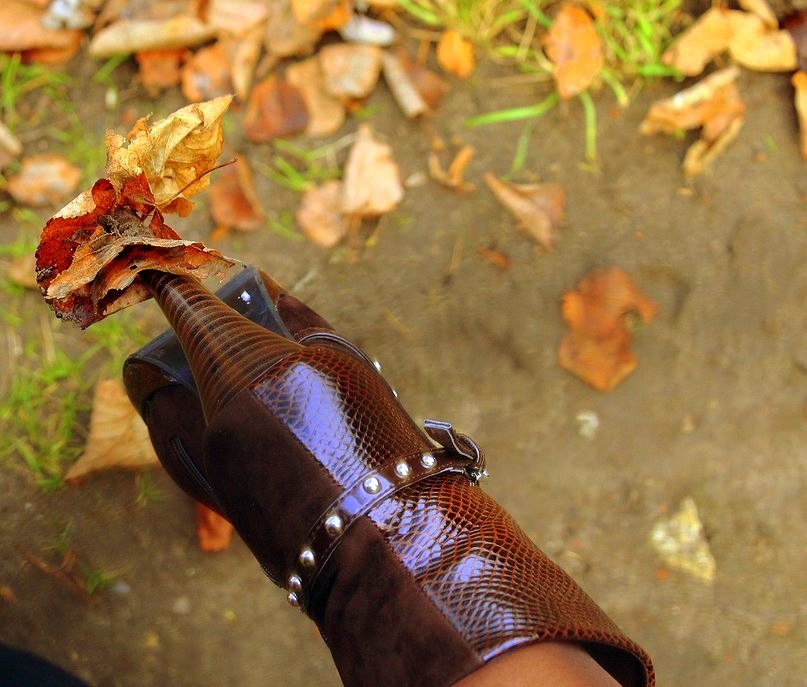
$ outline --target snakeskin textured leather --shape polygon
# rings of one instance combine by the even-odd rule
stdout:
[[[308,593],[316,607],[307,610],[322,627],[327,642],[341,611],[332,605],[344,575],[339,566],[361,564],[350,558],[351,547],[363,537],[379,536],[409,576],[414,602],[430,605],[425,614],[437,614],[457,637],[450,640],[474,652],[468,670],[517,646],[552,639],[577,640],[623,685],[650,687],[655,682],[650,658],[620,630],[571,578],[543,554],[494,500],[460,474],[448,473],[429,477],[393,493],[360,518],[363,526],[348,531]],[[225,416],[231,402],[265,410],[280,429],[272,433],[274,444],[263,448],[272,466],[267,475],[282,470],[285,460],[310,462],[321,485],[320,505],[307,503],[304,511],[311,522],[295,523],[298,540],[272,536],[272,561],[260,561],[275,568],[274,578],[284,580],[293,573],[304,535],[316,521],[310,513],[323,513],[339,492],[400,457],[434,449],[430,441],[415,424],[379,373],[367,362],[339,345],[338,339],[303,346],[266,331],[234,313],[191,280],[175,277],[152,277],[152,291],[181,340],[198,384],[207,420],[213,427],[217,415]],[[253,517],[250,502],[260,507],[260,487],[238,485],[239,494],[220,494],[225,511],[261,560],[261,534],[248,520]],[[258,440],[250,439],[242,447],[234,437],[232,448],[225,440],[214,441],[216,466],[255,450]],[[389,685],[439,684],[391,673]],[[399,609],[404,632],[419,633],[419,627],[405,628],[408,609]],[[349,672],[340,665],[338,643],[329,641],[344,678]],[[357,672],[346,678],[346,684],[368,684]],[[237,466],[225,465],[220,474],[233,473],[237,484]],[[293,517],[295,503],[286,503],[283,508]],[[221,476],[222,491],[233,490]],[[215,491],[215,476],[208,476]],[[226,330],[227,344],[220,342]]]

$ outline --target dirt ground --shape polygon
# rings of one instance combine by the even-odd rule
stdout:
[[[805,441],[807,437],[807,174],[799,152],[788,77],[744,73],[739,85],[749,110],[743,131],[706,176],[686,186],[678,168],[687,143],[670,137],[642,138],[636,129],[651,100],[674,92],[674,83],[651,86],[619,117],[609,96],[599,97],[599,170],[583,166],[582,110],[576,105],[556,110],[536,124],[526,168],[566,186],[569,212],[554,253],[544,255],[510,220],[481,182],[482,171],[507,172],[523,123],[465,130],[464,118],[490,109],[534,102],[531,88],[503,89],[483,74],[469,84],[456,84],[431,121],[406,122],[382,88],[372,98],[371,126],[393,144],[404,177],[424,168],[431,136],[458,137],[478,149],[468,175],[480,188],[464,197],[432,184],[409,189],[400,208],[380,221],[374,243],[354,262],[344,249],[326,250],[265,231],[223,243],[221,249],[260,266],[294,290],[382,363],[385,373],[414,417],[448,418],[486,448],[491,477],[483,486],[511,511],[537,544],[559,561],[655,660],[660,685],[804,685],[805,609]],[[38,652],[99,687],[280,685],[322,687],[340,684],[327,652],[310,621],[287,605],[284,592],[271,586],[240,541],[220,555],[203,554],[195,543],[192,503],[158,470],[154,478],[163,497],[138,506],[133,475],[108,473],[54,493],[41,492],[16,458],[0,469],[0,584],[12,591],[0,600],[0,641]],[[634,337],[639,368],[611,394],[598,393],[558,367],[555,353],[564,329],[559,310],[559,296],[595,266],[618,264],[660,305],[660,317]],[[690,495],[697,503],[718,568],[714,585],[663,567],[648,540],[653,524]],[[57,579],[29,565],[20,547],[42,554],[67,519],[74,525],[72,546],[81,561],[117,574],[117,582],[86,603]],[[261,180],[263,200],[271,210],[294,209],[298,197]],[[479,246],[495,246],[509,255],[513,266],[504,272],[478,257]],[[581,437],[575,417],[582,411],[595,411],[601,426],[593,440]],[[203,239],[212,227],[201,208],[179,231]],[[268,146],[241,146],[236,135],[229,139],[255,161],[271,152]],[[155,333],[160,325],[155,305],[138,306]],[[100,133],[106,121],[99,109],[87,119],[88,132]],[[46,308],[32,292],[22,306],[31,314]],[[65,325],[59,340],[70,346],[82,336]],[[6,241],[18,233],[6,215],[0,232]],[[164,97],[156,108],[164,114],[180,103]],[[131,75],[122,66],[116,76],[123,84]]]

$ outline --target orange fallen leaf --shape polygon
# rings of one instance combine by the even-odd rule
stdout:
[[[77,37],[80,43],[83,32],[78,30],[66,29],[53,29],[45,27],[42,21],[45,15],[45,9],[34,5],[23,0],[3,0],[0,4],[0,51],[9,52],[20,52],[33,49],[64,49],[71,50],[75,49]]]
[[[308,124],[309,116],[302,94],[286,80],[278,76],[274,75],[254,86],[250,96],[244,121],[245,136],[250,140],[256,142],[265,142],[275,138],[291,136],[303,132]]]
[[[474,71],[475,61],[473,44],[455,31],[446,28],[441,35],[437,47],[437,59],[439,64],[444,70],[461,78],[467,78]]]
[[[156,97],[163,90],[178,85],[181,80],[181,73],[180,68],[188,54],[188,50],[184,49],[158,50],[143,51],[136,53],[135,58],[139,67],[138,78],[140,82],[152,97]]]
[[[326,90],[319,61],[315,56],[288,66],[286,73],[286,77],[289,82],[300,91],[310,118],[304,132],[311,136],[325,136],[334,133],[340,129],[345,119],[345,109],[340,99],[333,96]]]
[[[450,164],[448,170],[444,171],[440,162],[439,157],[436,151],[432,150],[429,155],[428,164],[429,173],[432,179],[447,187],[460,192],[468,192],[475,189],[474,184],[465,181],[464,178],[465,171],[473,156],[475,151],[473,147],[469,145],[465,145],[459,150]]]
[[[241,157],[233,164],[220,169],[210,187],[210,210],[217,227],[234,229],[240,231],[251,231],[262,227],[266,220],[265,213],[255,190],[253,176],[246,158]]]
[[[502,181],[488,171],[484,176],[486,183],[497,198],[518,222],[519,228],[525,231],[547,251],[553,249],[558,226],[565,218],[565,192],[562,186],[556,183],[544,183],[516,184]]]
[[[298,21],[292,8],[292,0],[275,0],[268,5],[268,16],[266,24],[265,45],[267,52],[278,57],[284,57],[308,54],[313,51],[323,32],[320,28],[302,23]]]
[[[390,211],[402,200],[404,192],[398,165],[393,158],[392,149],[389,145],[376,141],[368,125],[362,124],[359,128],[356,139],[350,150],[344,174],[342,211],[347,215],[360,217],[377,216]]]
[[[349,226],[347,219],[342,212],[343,187],[340,181],[332,180],[321,185],[307,189],[303,196],[301,203],[295,214],[297,224],[303,234],[317,245],[325,247],[333,247],[343,240],[347,234]]]
[[[352,13],[352,3],[348,0],[292,0],[292,10],[297,21],[301,24],[315,27],[324,31],[336,29],[348,23]]]
[[[225,518],[201,503],[196,502],[196,511],[197,540],[201,550],[210,553],[220,552],[227,549],[231,543],[233,535],[233,526]]]
[[[688,76],[694,76],[700,74],[708,63],[718,55],[727,50],[734,32],[732,15],[739,12],[715,6],[702,15],[688,28],[678,36],[662,57],[664,63],[675,68]]]
[[[63,201],[65,197],[74,192],[81,179],[81,170],[59,155],[48,152],[23,159],[19,172],[9,177],[6,189],[17,203],[36,207],[50,205]]]
[[[564,5],[557,14],[545,39],[545,45],[548,57],[555,65],[554,76],[560,97],[567,99],[584,91],[588,88],[603,66],[603,57],[602,44],[591,16],[583,8],[573,5]]]
[[[136,469],[160,464],[152,446],[146,426],[129,400],[122,383],[116,379],[107,379],[98,382],[95,390],[88,438],[83,453],[67,472],[64,479],[69,483],[75,483],[87,474],[104,469],[119,468]]]
[[[231,93],[234,89],[231,78],[230,58],[227,50],[220,41],[209,46],[202,48],[195,52],[185,65],[181,72],[182,92],[186,99],[192,102],[199,102]]]
[[[734,66],[713,73],[699,82],[673,96],[654,103],[640,126],[640,132],[646,135],[662,132],[674,134],[679,131],[702,127],[701,138],[690,146],[685,157],[683,168],[688,177],[702,173],[720,152],[736,137],[744,120],[745,106],[734,82],[740,73],[738,67]]]
[[[792,81],[795,91],[795,105],[799,121],[802,156],[807,160],[807,73],[802,70],[793,75]]]
[[[381,50],[378,46],[368,45],[356,45],[340,43],[324,46],[317,54],[326,90],[333,96],[342,100],[366,98],[376,86],[381,71]]]
[[[30,64],[31,63],[45,64],[55,66],[61,66],[75,56],[79,51],[84,41],[84,34],[80,31],[73,31],[72,41],[56,47],[42,47],[23,50],[21,54],[23,62]]]
[[[479,247],[478,254],[486,261],[503,271],[509,269],[511,265],[511,258],[505,253],[499,249],[484,245]]]
[[[645,323],[652,322],[657,312],[656,304],[636,288],[629,276],[620,268],[613,266],[592,271],[579,282],[575,290],[564,292],[562,300],[562,316],[570,329],[559,345],[558,358],[560,366],[571,372],[596,389],[602,391],[610,391],[636,368],[637,362],[635,354],[630,350],[631,336],[628,319],[634,313]]]

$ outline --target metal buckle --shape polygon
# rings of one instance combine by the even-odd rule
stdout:
[[[456,432],[451,423],[427,418],[424,422],[424,429],[431,438],[448,452],[464,457],[471,462],[465,470],[469,480],[474,485],[478,485],[482,478],[489,476],[485,466],[485,460],[483,452],[476,442],[467,435]]]

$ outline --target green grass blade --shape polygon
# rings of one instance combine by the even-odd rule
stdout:
[[[500,123],[535,118],[539,118],[547,113],[556,105],[559,100],[559,93],[553,92],[543,100],[534,105],[490,112],[467,119],[463,124],[467,127],[474,127]]]

